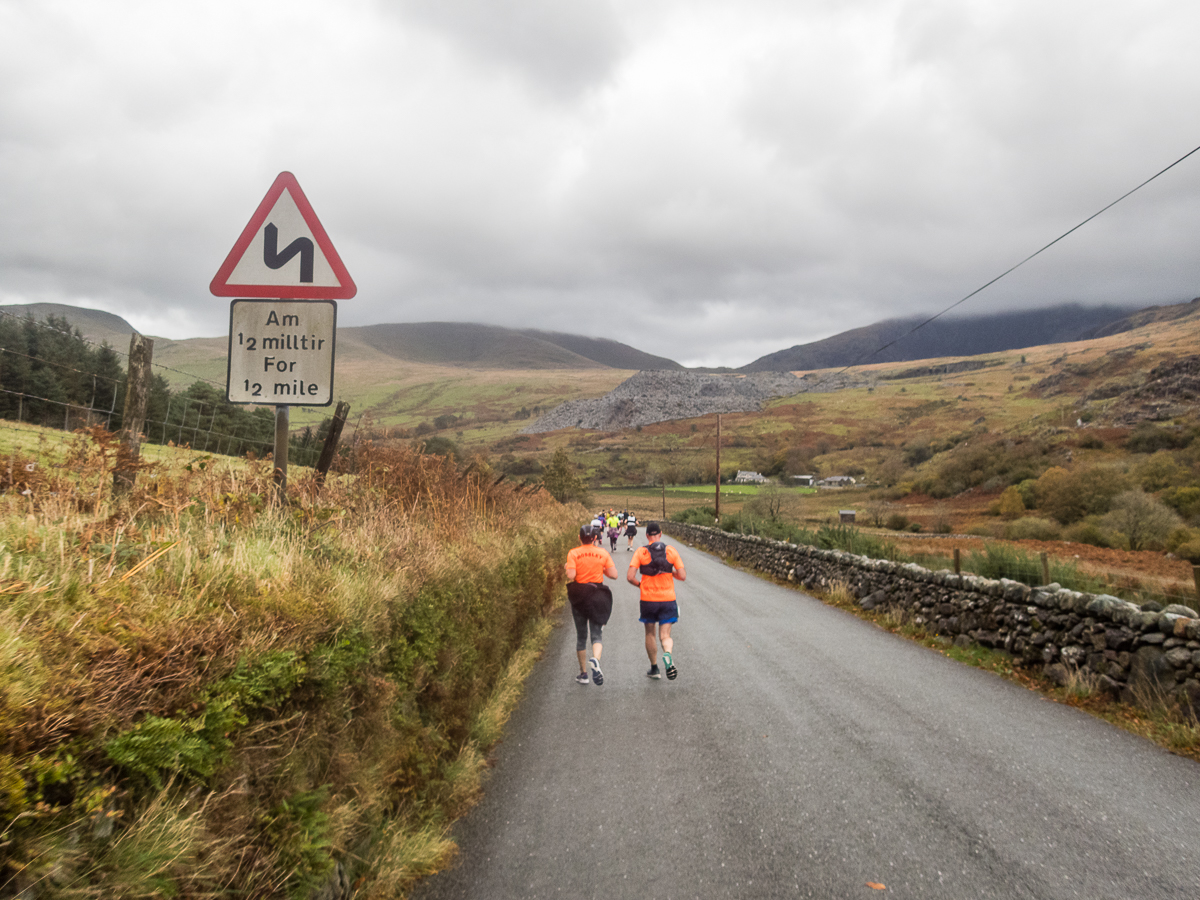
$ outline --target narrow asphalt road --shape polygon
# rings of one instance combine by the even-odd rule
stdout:
[[[455,866],[427,880],[413,893],[418,900],[449,898],[867,898],[1200,898],[1200,767],[1088,716],[893,636],[800,593],[726,567],[713,557],[680,545],[690,578],[678,588],[682,618],[676,629],[677,681],[649,680],[634,588],[623,581],[629,558],[622,541],[614,557],[621,575],[605,637],[602,686],[575,684],[574,630],[566,612],[508,728],[482,803],[453,828],[461,852]]]

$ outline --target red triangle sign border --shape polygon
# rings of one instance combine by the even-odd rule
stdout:
[[[310,299],[348,299],[356,296],[357,288],[295,177],[291,172],[284,171],[277,176],[210,284],[210,293],[222,297]],[[338,285],[265,285],[229,284],[229,279],[263,226],[279,198],[287,190],[330,266]]]

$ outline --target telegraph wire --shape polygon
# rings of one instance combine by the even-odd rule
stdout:
[[[865,354],[826,378],[834,377],[842,374],[875,356],[956,308],[1036,257],[1068,236],[1190,157],[1200,151],[1200,145],[1193,149],[1054,239],[1006,270],[944,309],[920,323],[904,334],[884,344],[875,350]],[[824,383],[825,378],[821,378],[814,387]]]

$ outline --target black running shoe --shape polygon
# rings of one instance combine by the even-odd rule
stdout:
[[[666,676],[668,680],[675,680],[678,674],[676,666],[674,664],[672,654],[668,652],[663,652],[663,660]]]
[[[658,664],[652,665],[647,673],[647,677],[654,679],[661,679],[661,675]]]

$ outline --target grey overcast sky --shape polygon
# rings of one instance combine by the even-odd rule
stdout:
[[[559,330],[616,339],[688,364],[731,365],[885,318],[939,311],[1200,143],[1200,4],[1190,0],[207,0],[196,5],[143,0],[0,0],[0,303],[61,302],[115,311],[146,333],[175,338],[223,335],[229,302],[209,295],[208,284],[279,171],[294,172],[360,290],[338,306],[340,325],[446,320]],[[1069,302],[1144,305],[1184,301],[1200,294],[1200,158],[1198,154],[962,308],[981,313]]]

